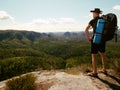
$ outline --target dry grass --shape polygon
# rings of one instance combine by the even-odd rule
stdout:
[[[77,67],[75,67],[66,69],[65,72],[69,74],[75,75],[79,75],[81,73],[86,73],[91,71],[91,67],[85,64],[82,65]]]
[[[75,75],[79,75],[81,73],[75,69],[71,68],[72,69],[66,69],[65,72],[69,74]]]

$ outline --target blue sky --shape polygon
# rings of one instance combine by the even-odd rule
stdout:
[[[13,29],[26,30],[30,30],[40,32],[45,32],[70,31],[79,31],[84,30],[85,26],[86,26],[90,19],[92,19],[90,12],[90,10],[91,10],[97,7],[98,8],[99,8],[103,11],[103,15],[104,14],[111,12],[116,14],[118,18],[119,21],[120,19],[120,0],[0,0],[0,29]]]

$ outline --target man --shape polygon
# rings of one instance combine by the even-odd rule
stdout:
[[[99,53],[101,57],[102,61],[103,68],[102,69],[100,72],[106,74],[107,74],[106,67],[106,62],[105,47],[106,43],[103,41],[99,44],[94,44],[93,41],[94,36],[96,28],[97,22],[100,17],[100,14],[103,12],[98,8],[94,8],[96,9],[89,11],[93,13],[93,19],[90,21],[85,30],[86,38],[87,40],[91,42],[91,54],[92,58],[93,72],[87,74],[90,76],[95,77],[99,76],[98,75],[97,66],[97,53]],[[93,30],[93,34],[94,35],[90,36],[89,31],[92,26]]]

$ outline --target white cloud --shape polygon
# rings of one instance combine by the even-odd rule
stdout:
[[[36,19],[34,20],[30,23],[23,24],[25,25],[22,27],[26,28],[27,26],[27,30],[34,30],[40,32],[56,32],[71,31],[80,31],[81,29],[80,23],[79,25],[76,20],[72,18],[56,18],[58,19],[54,18],[49,18],[47,19]]]
[[[76,19],[70,18],[60,18],[56,19],[55,18],[51,18],[47,19],[46,20],[44,19],[37,19],[32,21],[36,24],[59,24],[63,23],[68,24],[77,22],[74,20]]]
[[[116,5],[112,8],[119,11],[120,11],[120,5]]]
[[[15,22],[14,18],[5,11],[0,11],[0,27],[5,27],[3,28],[7,27],[6,28],[10,26],[11,25],[15,24]]]
[[[76,23],[76,20],[72,18],[60,18],[59,21],[63,23],[68,23],[68,24],[72,23]]]
[[[0,20],[13,19],[15,19],[13,17],[9,15],[6,11],[0,11]]]
[[[75,22],[74,23],[72,22],[62,20],[64,21],[60,20],[62,19],[56,20],[57,19],[49,20],[43,20],[37,19],[39,20],[33,20],[32,22],[28,23],[20,23],[16,22],[16,24],[9,24],[0,26],[0,30],[1,28],[4,29],[10,29],[23,30],[27,30],[41,32],[57,32],[72,31],[80,31],[82,27],[79,23]]]
[[[22,23],[16,22],[12,16],[6,12],[4,11],[0,11],[0,29],[3,30],[8,29],[23,30],[27,30],[41,32],[57,32],[72,31],[79,31],[84,28],[73,18],[59,18],[55,19],[57,18],[40,19],[34,19],[33,21],[26,23]]]
[[[80,24],[78,24],[76,20],[72,18],[60,18],[56,19],[54,18],[50,18],[45,20],[43,19],[41,19],[33,20],[33,23],[29,26],[32,26],[33,29],[34,27],[37,31],[42,32],[47,32],[45,31],[49,32],[53,32],[62,31],[60,32],[67,31],[80,31],[81,27]]]

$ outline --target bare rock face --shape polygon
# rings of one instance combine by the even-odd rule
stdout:
[[[64,72],[44,72],[40,74],[38,74],[38,78],[36,82],[37,83],[39,87],[38,90],[42,90],[42,89],[44,90],[120,90],[120,78],[110,75],[99,74],[99,77],[97,78],[90,77],[82,73],[81,73],[78,75],[74,75],[68,74]],[[41,89],[39,88],[43,88]]]
[[[35,85],[37,89],[38,90],[120,90],[120,78],[114,76],[110,74],[107,75],[101,74],[100,73],[98,78],[96,78],[90,77],[82,73],[81,73],[77,75],[75,75],[69,74],[63,71],[41,71],[43,72],[37,71],[39,72],[33,72],[31,73],[35,75],[36,77],[37,75],[37,80],[35,81]],[[5,86],[5,82],[7,81],[2,81],[4,82],[0,82],[0,90],[4,90]]]

